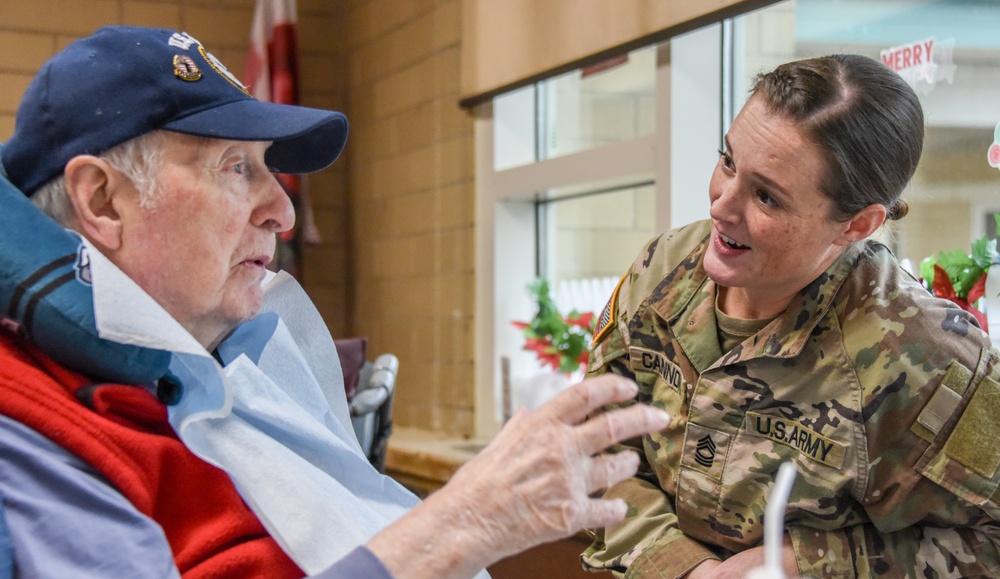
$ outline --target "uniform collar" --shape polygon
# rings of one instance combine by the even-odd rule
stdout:
[[[747,342],[738,346],[725,356],[721,363],[729,363],[737,360],[764,356],[778,358],[792,358],[798,356],[805,346],[814,329],[820,324],[834,304],[836,296],[859,260],[868,250],[868,243],[859,242],[851,245],[822,273],[808,285],[800,291],[782,314]]]
[[[757,357],[790,358],[797,356],[805,346],[811,334],[833,305],[835,297],[863,254],[870,252],[872,243],[861,242],[851,245],[819,276],[799,292],[783,313],[755,335],[723,356],[717,343],[716,322],[714,311],[715,285],[704,270],[704,256],[710,242],[710,234],[706,234],[699,244],[658,285],[649,298],[649,304],[670,326],[694,365],[701,370],[711,366],[728,364]],[[696,339],[684,328],[688,327],[712,327],[712,340]]]

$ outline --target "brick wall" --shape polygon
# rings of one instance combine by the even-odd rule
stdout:
[[[473,434],[473,171],[471,118],[458,108],[460,18],[459,0],[298,0],[302,100],[305,105],[346,111],[351,121],[351,135],[345,155],[331,168],[310,177],[308,185],[322,244],[304,249],[304,283],[335,336],[368,335],[372,354],[390,351],[400,356],[401,366],[395,417],[397,424],[445,431],[451,434]],[[19,0],[5,3],[0,12],[0,141],[12,134],[16,108],[27,83],[42,63],[69,42],[106,24],[136,24],[184,29],[200,40],[238,76],[243,70],[254,1],[248,0]]]
[[[349,108],[352,136],[348,148],[351,215],[351,253],[352,329],[369,337],[372,352],[393,351],[401,362],[395,412],[397,424],[463,435],[473,434],[473,359],[474,261],[473,224],[474,203],[472,119],[457,106],[459,85],[460,2],[456,0],[360,0],[348,2]]]

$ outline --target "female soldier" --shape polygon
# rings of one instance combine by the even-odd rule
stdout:
[[[828,577],[995,576],[1000,567],[997,495],[1000,457],[1000,377],[997,354],[973,318],[947,301],[936,299],[900,268],[888,248],[867,238],[888,219],[902,218],[908,209],[899,196],[917,166],[922,147],[923,115],[916,95],[900,77],[877,61],[857,55],[839,55],[788,63],[758,78],[750,99],[729,130],[710,184],[711,218],[652,239],[620,282],[596,331],[589,374],[614,373],[636,378],[641,387],[638,399],[666,409],[674,418],[669,428],[636,441],[646,460],[637,476],[611,488],[604,496],[625,498],[630,518],[601,532],[583,557],[586,566],[636,577],[739,576],[763,562],[762,521],[766,498],[780,464],[792,460],[798,472],[787,510],[783,562],[787,573]]]

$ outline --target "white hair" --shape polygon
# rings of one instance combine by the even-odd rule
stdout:
[[[152,131],[118,145],[96,156],[109,164],[112,168],[125,176],[139,190],[139,206],[148,210],[154,210],[159,194],[159,187],[156,177],[160,171],[162,156],[165,144],[162,131]],[[40,187],[31,195],[30,200],[42,211],[65,227],[70,225],[76,213],[68,195],[64,176],[61,174]]]

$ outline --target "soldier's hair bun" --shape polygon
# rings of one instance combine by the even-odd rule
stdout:
[[[887,209],[887,220],[899,220],[906,216],[909,210],[909,207],[907,202],[901,198],[894,201]]]

